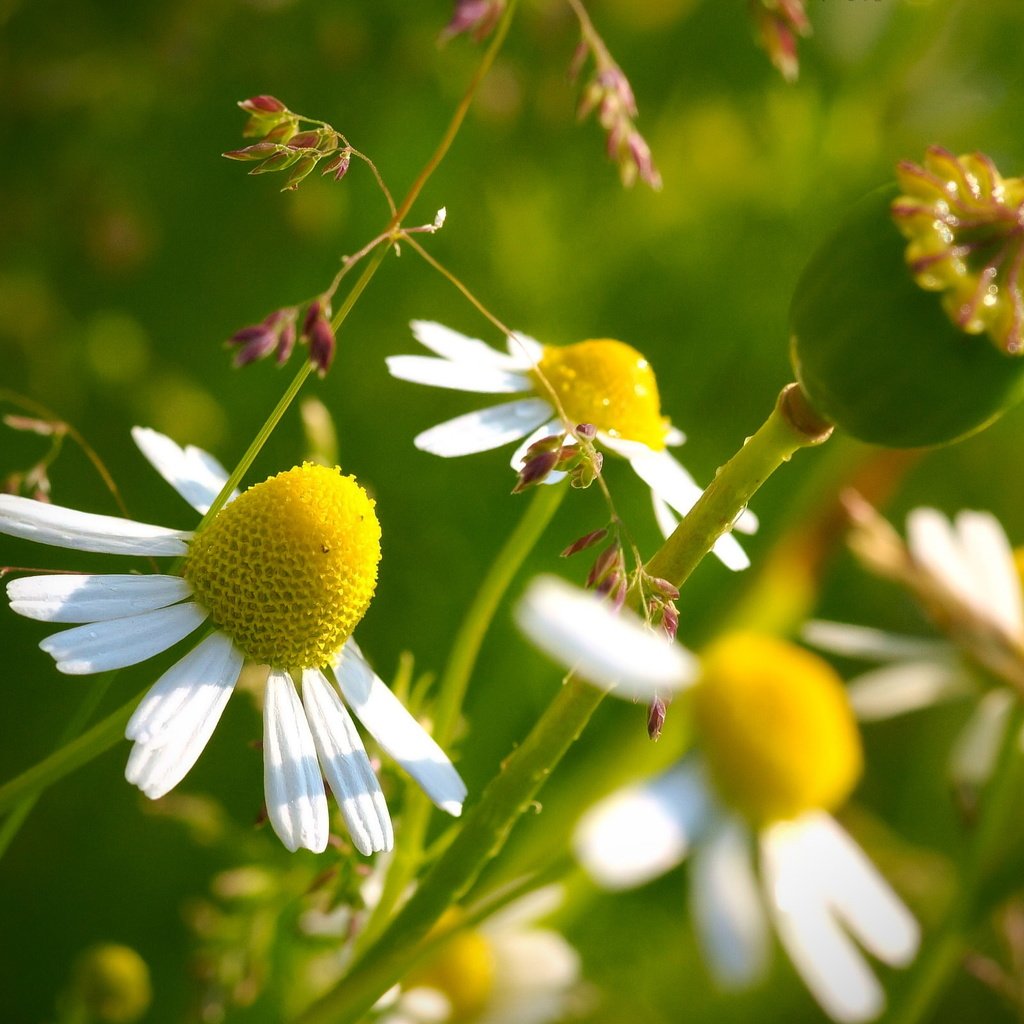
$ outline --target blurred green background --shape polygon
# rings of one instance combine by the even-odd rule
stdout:
[[[385,226],[387,210],[366,169],[356,163],[341,184],[310,178],[293,194],[218,155],[241,144],[238,99],[265,92],[333,125],[373,159],[396,196],[403,193],[437,141],[480,53],[466,38],[437,46],[451,3],[392,0],[0,0],[0,386],[37,401],[76,426],[107,462],[134,517],[186,529],[195,522],[188,509],[147,467],[127,434],[139,422],[208,448],[229,466],[240,456],[292,375],[264,363],[236,373],[222,340],[277,307],[314,297],[339,264]],[[566,77],[578,29],[558,0],[529,0],[450,155],[426,188],[408,223],[425,223],[445,204],[449,222],[427,245],[504,321],[550,343],[617,336],[643,350],[657,371],[665,411],[688,435],[683,461],[704,482],[763,419],[789,375],[785,309],[802,261],[847,205],[930,144],[989,153],[1006,175],[1024,172],[1022,31],[1020,0],[808,0],[815,36],[803,42],[800,83],[787,87],[757,48],[740,0],[592,0],[590,13],[638,95],[640,123],[664,178],[664,191],[622,190],[594,123],[575,125],[576,86]],[[341,463],[375,493],[385,538],[379,591],[358,638],[386,677],[408,649],[421,670],[436,671],[476,583],[528,499],[511,496],[507,452],[442,462],[411,447],[415,432],[485,402],[390,380],[383,357],[415,350],[407,321],[433,318],[498,344],[495,330],[409,250],[387,261],[344,327],[332,374],[306,389],[325,403],[338,427]],[[46,793],[0,866],[0,1017],[11,1022],[47,1021],[77,951],[101,939],[135,946],[154,972],[153,1023],[196,1019],[184,908],[231,859],[154,815],[123,778],[125,742]],[[780,956],[766,986],[740,998],[715,993],[694,946],[685,909],[686,872],[680,869],[640,891],[610,898],[577,883],[565,924],[597,989],[592,1022],[817,1021],[821,1016]],[[870,770],[845,821],[879,856],[927,927],[941,911],[943,860],[958,832],[941,765],[965,711],[959,705],[866,730]],[[669,759],[685,745],[685,716],[672,714],[660,745],[646,743],[642,708],[606,706],[541,798],[546,811],[519,828],[503,872],[560,844],[574,816],[596,795]],[[474,793],[554,694],[559,673],[518,640],[505,608],[490,634],[470,694],[459,761]],[[887,510],[896,521],[914,504],[993,509],[1015,542],[1024,542],[1024,476],[1020,472],[1020,410],[978,437],[915,462]],[[35,645],[48,629],[17,618],[0,606],[4,702],[0,778],[7,779],[49,752],[91,680],[59,676]],[[214,794],[245,827],[261,807],[260,721],[251,701],[235,700],[183,791]],[[846,440],[800,456],[757,497],[762,532],[745,544],[756,562],[863,450]],[[824,617],[922,631],[927,627],[902,595],[865,575],[837,549],[814,612]],[[757,575],[733,576],[708,559],[682,594],[680,639],[695,646],[710,636]],[[556,552],[605,518],[597,493],[572,493],[528,566],[583,577],[586,565],[555,562]],[[91,465],[70,443],[52,468],[54,501],[99,512],[117,512]],[[657,544],[647,496],[621,463],[608,465],[607,481],[643,552]],[[936,1019],[948,1022],[1016,1020],[980,983],[961,975]],[[299,461],[307,449],[294,409],[261,455],[250,482]],[[108,567],[110,561],[3,541],[2,565]],[[45,440],[0,427],[0,478],[31,465],[46,449]],[[157,676],[171,655],[121,673],[101,710],[113,709]],[[262,1000],[237,1019],[276,1021],[274,1001]]]

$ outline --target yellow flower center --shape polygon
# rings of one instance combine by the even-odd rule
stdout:
[[[609,435],[643,443],[654,450],[664,449],[670,421],[661,415],[659,395],[654,372],[642,354],[625,343],[610,339],[596,339],[561,347],[546,346],[533,374],[540,394],[546,398],[553,392],[566,416],[575,424],[589,423]]]
[[[846,799],[861,774],[863,756],[858,730],[841,680],[827,663],[809,652],[779,639],[748,633],[732,633],[720,639],[703,654],[701,678],[693,691],[694,709],[712,778],[723,800],[757,825],[788,819],[812,809],[832,810]]]
[[[473,1020],[484,1010],[493,992],[495,969],[493,950],[487,939],[477,931],[467,929],[456,934],[432,957],[411,973],[406,983],[409,988],[426,987],[443,992],[453,1009],[447,1020],[451,1022],[465,1022]],[[450,907],[442,916],[436,927],[448,927],[458,920],[461,911]]]
[[[183,572],[197,599],[249,659],[281,668],[296,669],[323,666],[340,649],[367,610],[375,589],[380,552],[380,529],[372,500],[352,477],[322,466],[304,464],[255,485],[222,510],[192,541]]]
[[[1021,582],[1022,587],[1024,587],[1024,547],[1019,547],[1014,549],[1013,554],[1017,574]]]

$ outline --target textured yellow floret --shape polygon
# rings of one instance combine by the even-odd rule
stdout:
[[[670,421],[661,415],[659,394],[654,372],[642,354],[625,343],[610,339],[596,339],[561,347],[546,346],[533,374],[544,379],[554,392],[565,414],[574,424],[589,423],[601,431],[620,438],[640,442],[655,450],[664,449]],[[542,396],[549,397],[548,389],[539,378],[536,386]]]
[[[411,973],[407,983],[409,987],[427,987],[443,992],[451,1005],[451,1015],[446,1019],[451,1022],[467,1022],[475,1019],[485,1008],[493,993],[495,969],[493,949],[489,941],[477,931],[468,929],[458,933],[441,947],[437,954]],[[451,907],[441,918],[437,928],[447,927],[457,922],[461,912]]]
[[[859,733],[841,681],[829,664],[811,653],[776,638],[738,632],[724,637],[703,653],[701,678],[693,690],[694,707],[703,746],[715,786],[724,800],[757,825],[788,819],[812,809],[832,810],[845,801],[861,774],[863,757]]]
[[[380,552],[380,528],[372,501],[352,476],[343,476],[339,470],[305,463],[252,487],[230,504],[192,540],[183,572],[199,603],[209,611],[211,618],[251,660],[289,669],[321,667],[340,649],[367,610],[375,589]]]

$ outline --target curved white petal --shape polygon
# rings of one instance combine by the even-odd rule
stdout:
[[[874,628],[822,620],[811,620],[806,623],[800,633],[806,642],[828,652],[854,658],[881,661],[912,660],[938,660],[951,657],[952,649],[949,643],[941,640],[912,637],[885,632]]]
[[[866,722],[886,719],[928,707],[972,693],[976,687],[972,678],[953,661],[915,661],[895,664],[862,674],[849,682],[847,690],[850,703],[858,719]]]
[[[219,631],[208,636],[163,674],[147,693],[134,712],[125,730],[126,737],[145,745],[162,746],[165,736],[178,733],[184,720],[189,719],[192,711],[201,711],[198,717],[206,717],[214,707],[219,707],[217,719],[238,678],[244,659],[227,635]]]
[[[193,601],[133,616],[78,626],[53,635],[40,642],[39,647],[54,658],[59,671],[72,675],[88,674],[120,668],[139,663],[169,648],[199,627],[209,614]]]
[[[276,833],[289,851],[305,848],[318,853],[326,848],[329,835],[329,823],[327,801],[313,739],[303,708],[290,677],[284,673],[272,669],[267,679],[264,707],[264,788],[268,817]]]
[[[745,987],[756,981],[766,970],[769,947],[769,934],[761,896],[754,871],[747,829],[733,818],[725,818],[715,824],[694,850],[690,867],[689,897],[698,932],[714,978],[723,986],[729,988]]]
[[[680,446],[686,442],[686,436],[683,432],[673,425],[669,425],[665,439],[665,445],[672,447],[676,447]]]
[[[991,690],[982,697],[955,741],[949,758],[949,773],[954,783],[961,786],[979,788],[985,785],[992,775],[1000,746],[1006,729],[1011,709],[1017,698],[1009,690]]]
[[[205,514],[214,500],[228,480],[228,473],[214,456],[194,446],[182,448],[170,438],[152,429],[135,426],[130,433],[143,454],[163,478],[198,512]],[[232,498],[237,497],[238,492],[234,491]]]
[[[549,403],[539,398],[529,398],[501,404],[466,414],[440,424],[421,433],[413,440],[417,448],[444,457],[455,457],[494,449],[523,437],[551,416],[552,409]]]
[[[191,596],[191,588],[181,577],[161,575],[91,575],[61,574],[19,578],[7,583],[7,592],[13,612],[42,621],[82,623],[125,617],[165,607]]]
[[[478,339],[471,338],[436,322],[417,320],[411,323],[412,332],[419,342],[437,355],[454,363],[514,371],[528,368],[533,364],[515,353],[507,355]]]
[[[543,355],[544,345],[534,338],[521,332],[514,332],[507,337],[506,342],[510,357],[523,369],[531,369],[539,362]]]
[[[967,565],[974,579],[974,588],[979,606],[1012,637],[1024,638],[1024,609],[1022,605],[1020,578],[1015,565],[1013,551],[999,521],[991,513],[966,510],[959,513],[955,523]]]
[[[477,363],[454,362],[443,359],[413,355],[387,356],[386,363],[389,371],[394,378],[430,386],[477,393],[514,393],[532,391],[533,385],[529,378],[523,374]]]
[[[952,524],[943,514],[932,508],[920,507],[912,510],[907,517],[907,544],[913,559],[938,579],[957,596],[972,607],[977,607],[977,599],[975,579],[967,563],[960,541]]]
[[[804,818],[789,822],[778,823],[763,830],[760,837],[762,878],[767,904],[781,942],[796,969],[815,998],[830,1017],[841,1024],[852,1024],[873,1019],[885,1006],[884,992],[854,943],[834,918],[828,903],[827,874],[830,868],[815,857],[814,843],[804,841]]]
[[[394,842],[392,823],[383,793],[352,720],[336,692],[318,669],[303,671],[302,694],[308,721],[323,772],[339,805],[355,846],[364,855],[392,849]]]
[[[339,686],[345,701],[384,751],[409,773],[438,807],[450,814],[459,816],[467,792],[465,784],[447,756],[386,685],[371,669],[354,641],[350,638],[342,649],[334,666]]]
[[[0,533],[49,545],[87,551],[115,554],[180,555],[187,552],[187,543],[193,535],[187,531],[178,531],[121,518],[78,511],[14,495],[0,494]]]
[[[692,764],[683,764],[651,781],[621,789],[593,806],[582,817],[575,830],[573,844],[577,858],[591,877],[603,887],[614,890],[635,887],[655,878],[679,864],[708,824],[711,811],[704,775]]]
[[[217,632],[205,640],[161,677],[143,699],[126,729],[126,735],[136,740],[125,771],[127,780],[136,785],[150,798],[157,799],[173,789],[191,769],[205,748],[231,695],[241,669],[243,659],[226,636]]]
[[[588,681],[624,698],[646,699],[676,691],[693,680],[697,671],[697,660],[677,644],[650,629],[628,609],[617,611],[595,594],[578,588],[554,576],[544,575],[533,579],[516,608],[515,615],[518,626],[534,644],[556,661]]]

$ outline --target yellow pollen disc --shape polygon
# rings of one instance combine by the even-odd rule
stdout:
[[[824,660],[783,640],[751,633],[728,634],[703,653],[701,677],[693,692],[695,715],[712,777],[721,798],[757,825],[788,819],[812,809],[833,810],[845,801],[861,774],[863,757],[858,729],[840,678]]]
[[[625,343],[610,339],[589,340],[563,347],[544,346],[543,354],[533,374],[539,395],[550,398],[549,388],[553,390],[565,414],[574,424],[587,423],[610,435],[642,443],[654,450],[664,449],[670,421],[661,415],[659,394],[654,372],[642,354]]]
[[[222,510],[192,541],[183,572],[198,601],[249,659],[283,669],[322,667],[341,648],[367,610],[375,589],[380,552],[380,528],[372,500],[352,477],[322,466],[304,464],[255,485]]]
[[[448,1022],[465,1022],[473,1020],[484,1010],[493,992],[495,968],[493,950],[487,939],[477,931],[468,929],[458,933],[442,946],[438,952],[410,974],[406,983],[408,988],[427,987],[442,992],[449,1001],[452,1009]],[[451,908],[442,915],[436,928],[448,927],[457,921],[461,913],[455,908]]]
[[[1018,576],[1021,582],[1022,587],[1024,587],[1024,547],[1019,547],[1014,549],[1013,554],[1014,562]]]

